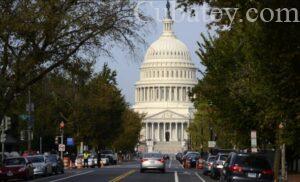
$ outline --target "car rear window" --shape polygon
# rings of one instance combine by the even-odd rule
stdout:
[[[146,158],[160,158],[163,156],[161,154],[155,153],[146,153],[148,154],[144,154],[143,157]]]
[[[217,158],[215,157],[209,157],[208,160],[208,162],[212,162]]]
[[[4,159],[6,160],[4,162],[5,166],[18,165],[25,165],[26,163],[25,159],[23,158],[12,158],[8,159]]]
[[[226,155],[220,155],[220,156],[219,160],[224,161],[226,161],[228,156]]]
[[[237,157],[234,162],[234,163],[244,167],[258,168],[261,169],[270,169],[271,167],[269,163],[265,157],[261,156],[253,156],[249,155],[251,156],[237,156]]]
[[[37,156],[33,157],[28,157],[27,159],[32,163],[39,163],[44,162],[44,157],[42,156]]]

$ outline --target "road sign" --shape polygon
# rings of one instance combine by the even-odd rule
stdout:
[[[67,138],[67,146],[74,146],[74,139],[72,138]]]
[[[216,141],[208,141],[208,146],[209,148],[213,148],[216,147]]]
[[[64,152],[65,150],[65,145],[63,144],[59,144],[58,149],[60,152]]]

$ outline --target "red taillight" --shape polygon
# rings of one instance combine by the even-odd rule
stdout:
[[[231,166],[230,165],[229,170],[235,173],[239,173],[242,172],[242,167],[241,167],[237,165],[233,165],[235,166]]]
[[[164,163],[164,159],[158,159],[158,161],[162,162],[163,163]]]
[[[262,174],[271,175],[273,174],[273,171],[270,169],[266,169],[268,170],[264,170],[263,169]]]
[[[142,162],[148,161],[148,159],[141,159],[141,163]]]

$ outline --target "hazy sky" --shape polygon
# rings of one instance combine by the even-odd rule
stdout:
[[[122,91],[125,96],[127,102],[134,105],[134,86],[135,82],[139,80],[139,68],[143,61],[143,58],[146,52],[147,47],[153,42],[158,39],[162,32],[162,20],[165,15],[165,11],[166,1],[160,0],[155,0],[151,1],[147,0],[148,1],[140,1],[140,10],[143,11],[154,19],[154,23],[148,27],[150,32],[146,38],[147,44],[144,49],[144,50],[138,53],[142,59],[136,60],[127,55],[127,53],[117,48],[113,48],[113,54],[115,61],[108,59],[103,58],[99,58],[96,65],[96,70],[99,70],[105,62],[109,62],[108,63],[110,67],[118,72],[117,78],[118,84]],[[189,49],[191,54],[192,60],[198,68],[203,70],[205,68],[201,67],[200,61],[195,52],[198,48],[196,42],[201,40],[200,33],[207,33],[208,31],[206,25],[208,16],[205,14],[206,8],[205,6],[197,10],[198,14],[193,18],[190,17],[189,14],[183,12],[179,9],[175,9],[175,0],[170,1],[171,5],[172,17],[175,22],[174,23],[173,30],[178,38],[187,45]]]

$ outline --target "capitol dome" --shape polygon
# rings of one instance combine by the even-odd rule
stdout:
[[[187,128],[194,116],[195,109],[190,97],[191,90],[197,83],[196,72],[196,68],[191,59],[190,53],[186,45],[176,37],[172,29],[173,22],[169,10],[170,6],[168,1],[167,7],[168,9],[168,15],[163,21],[163,31],[160,37],[153,43],[149,47],[145,55],[143,63],[140,69],[140,80],[135,83],[135,103],[133,107],[135,111],[145,115],[143,122],[143,127],[140,136],[140,147],[145,147],[139,152],[148,151],[146,152],[156,151],[164,153],[169,153],[178,152],[186,149],[186,142],[188,139]]]

